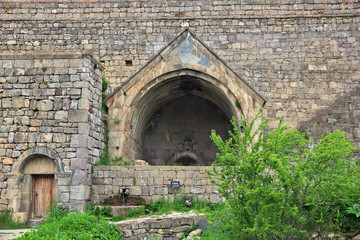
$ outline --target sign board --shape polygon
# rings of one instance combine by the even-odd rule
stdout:
[[[171,181],[170,183],[170,187],[173,188],[179,188],[180,186],[180,182],[178,181]]]

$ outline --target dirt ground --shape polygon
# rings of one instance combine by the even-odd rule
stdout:
[[[23,235],[26,232],[31,230],[29,229],[18,229],[16,230],[0,230],[0,240],[3,240],[14,239]]]

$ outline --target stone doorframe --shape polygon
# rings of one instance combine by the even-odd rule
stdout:
[[[181,77],[189,77],[191,81],[197,82],[206,90],[206,94],[198,93],[194,94],[209,100],[219,106],[228,117],[234,116],[237,118],[241,116],[248,120],[255,116],[259,109],[263,107],[266,101],[264,97],[246,80],[235,72],[188,29],[186,29],[165,46],[141,68],[126,81],[122,84],[107,98],[106,102],[109,109],[109,146],[110,152],[113,156],[122,156],[125,160],[130,161],[141,158],[142,154],[142,136],[144,127],[155,108],[165,101],[175,97],[163,90],[167,88],[166,84],[176,81],[182,81]]]
[[[24,152],[19,156],[16,162],[14,162],[11,172],[8,177],[8,180],[11,184],[7,187],[12,189],[14,192],[14,198],[12,202],[10,202],[8,208],[12,208],[14,210],[15,216],[19,216],[24,222],[30,217],[31,213],[31,208],[32,174],[25,174],[24,170],[27,164],[31,161],[40,157],[46,158],[54,161],[55,166],[55,170],[50,172],[44,172],[44,174],[53,174],[55,182],[54,183],[54,198],[57,202],[59,196],[61,193],[58,186],[70,180],[70,175],[65,173],[64,170],[63,164],[61,160],[56,152],[50,149],[43,147],[35,147]]]

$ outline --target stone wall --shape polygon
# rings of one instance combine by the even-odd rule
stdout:
[[[17,212],[27,212],[29,208],[22,205],[24,201],[29,201],[31,192],[31,179],[26,178],[26,165],[42,156],[55,161],[56,165],[55,172],[39,168],[32,168],[31,174],[55,174],[55,198],[60,204],[68,206],[72,209],[81,209],[90,196],[91,174],[92,164],[98,162],[103,145],[103,129],[101,115],[101,65],[88,54],[73,54],[44,54],[30,55],[24,54],[0,55],[0,153],[0,189],[1,193],[0,208],[11,207]],[[21,190],[21,183],[26,183],[26,187],[29,191]]]
[[[2,27],[0,31],[0,52],[67,51],[90,51],[102,61],[106,67],[104,74],[109,80],[113,89],[123,82],[171,39],[187,27],[191,30],[236,71],[250,81],[268,100],[264,113],[271,119],[270,123],[274,125],[281,116],[293,127],[297,127],[299,123],[310,119],[322,108],[328,106],[339,96],[349,91],[359,84],[359,4],[356,0],[299,1],[291,0],[248,1],[152,1],[53,1],[49,2],[39,1],[8,0],[1,3],[0,16]]]
[[[199,221],[203,219],[206,216],[203,214],[171,214],[170,216],[160,217],[150,217],[139,219],[133,220],[129,220],[113,223],[122,231],[122,235],[125,240],[130,240],[161,239],[177,239],[181,238],[186,230],[194,225],[197,225]]]
[[[125,188],[130,189],[130,196],[142,197],[145,201],[156,200],[163,197],[172,199],[176,195],[185,194],[191,196],[195,195],[199,198],[209,200],[212,202],[219,202],[221,198],[215,188],[210,182],[205,170],[210,170],[212,167],[184,166],[94,166],[93,181],[91,199],[93,203],[102,203],[106,199],[115,195],[119,195],[121,190]],[[170,188],[170,181],[179,181],[181,187],[177,189]]]
[[[343,96],[338,98],[334,103],[327,108],[320,112],[313,118],[309,122],[304,123],[300,126],[299,130],[305,132],[309,137],[316,138],[324,134],[338,130],[347,132],[348,137],[356,142],[360,149],[360,86],[357,87]]]

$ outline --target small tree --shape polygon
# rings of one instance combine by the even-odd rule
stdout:
[[[282,126],[282,119],[276,129],[268,130],[267,120],[261,117],[261,110],[248,125],[242,117],[239,121],[232,119],[233,131],[229,131],[230,137],[226,142],[213,130],[211,138],[218,148],[219,152],[212,171],[208,173],[213,183],[217,185],[219,191],[226,200],[230,210],[227,220],[232,233],[239,239],[308,239],[310,235],[322,228],[322,230],[334,231],[352,227],[360,227],[360,223],[347,219],[346,210],[360,199],[360,172],[355,160],[351,157],[354,151],[358,150],[352,141],[345,137],[345,133],[338,131],[322,137],[317,145],[296,130],[290,130],[288,126]],[[242,133],[238,126],[242,126]]]

